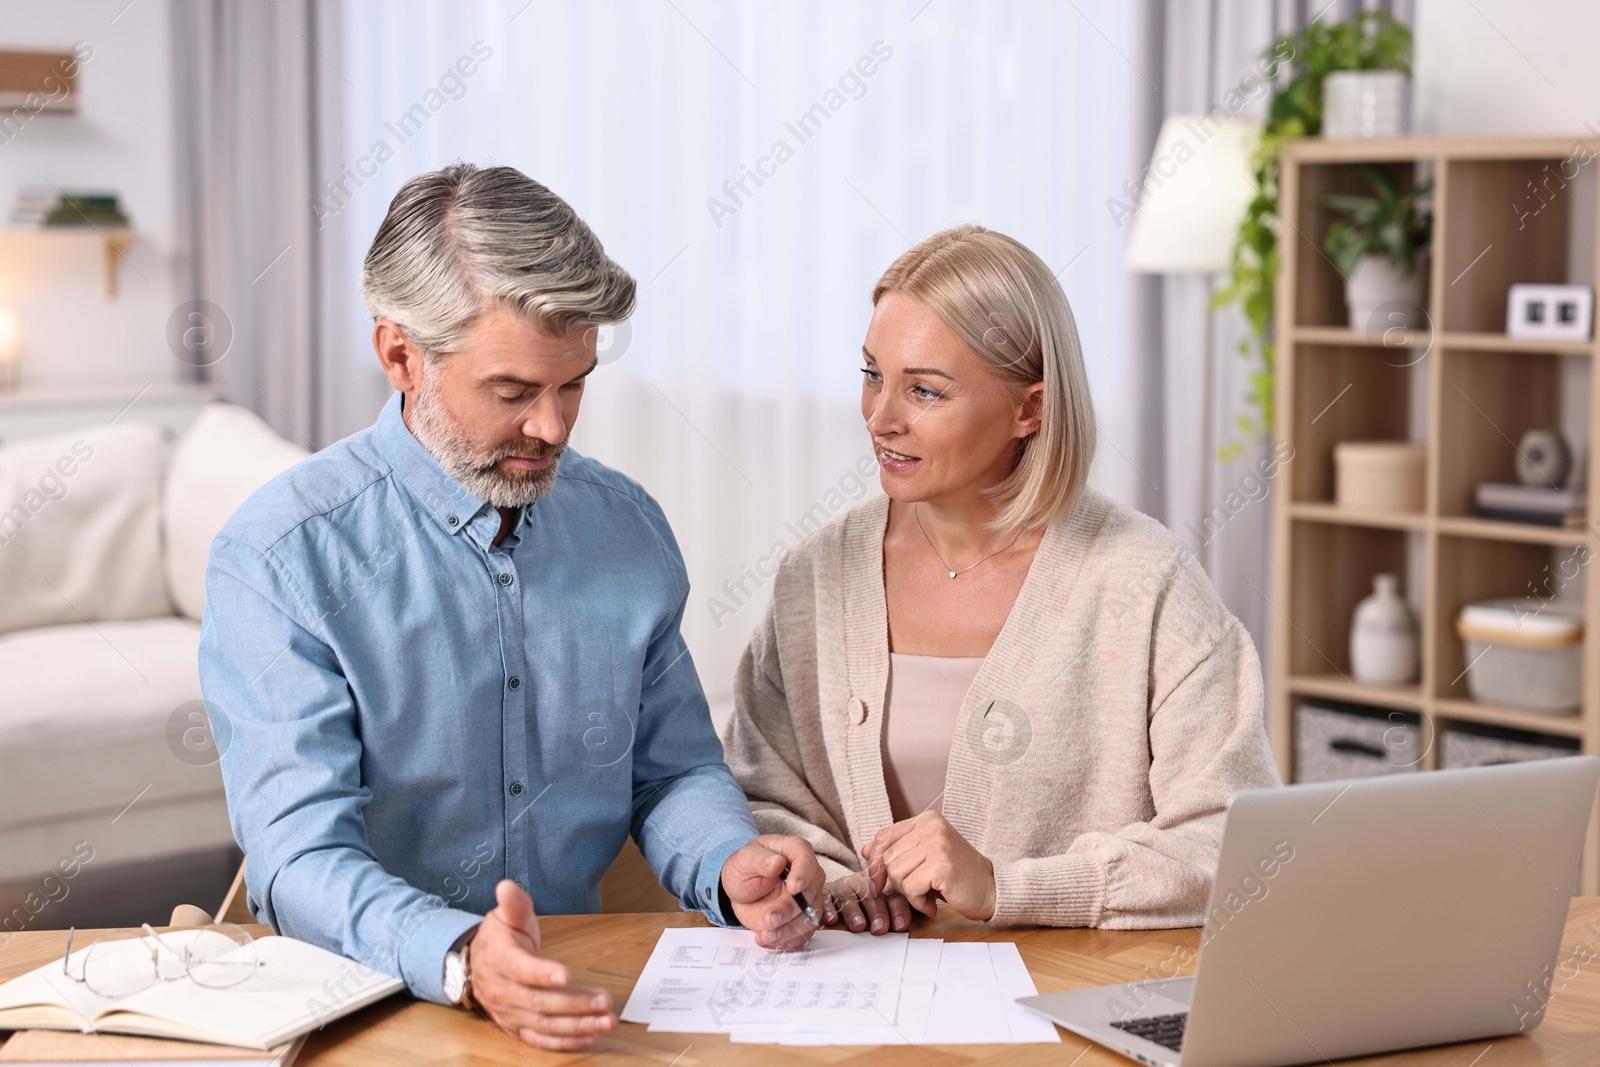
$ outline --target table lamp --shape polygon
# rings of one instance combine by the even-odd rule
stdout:
[[[0,390],[15,388],[18,382],[19,354],[19,325],[17,313],[13,308],[0,305]]]
[[[1137,199],[1127,251],[1128,269],[1143,273],[1207,275],[1207,299],[1202,354],[1203,392],[1201,504],[1209,507],[1212,493],[1212,462],[1216,447],[1212,412],[1214,359],[1210,277],[1229,268],[1240,224],[1255,193],[1252,158],[1261,138],[1261,123],[1218,111],[1204,115],[1170,115],[1163,123]],[[1208,544],[1198,546],[1204,564],[1209,562]]]

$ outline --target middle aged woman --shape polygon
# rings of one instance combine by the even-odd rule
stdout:
[[[735,714],[724,734],[725,753],[764,833],[797,834],[811,841],[831,882],[824,920],[878,933],[909,928],[909,906],[932,916],[940,899],[968,918],[1000,924],[1131,927],[1199,925],[1215,870],[1225,806],[1236,790],[1279,782],[1264,731],[1261,671],[1251,638],[1222,604],[1191,554],[1162,525],[1086,486],[1097,435],[1076,326],[1066,298],[1046,264],[1018,242],[979,226],[937,233],[900,257],[878,281],[863,351],[861,407],[887,496],[864,501],[789,552],[775,577],[773,601],[738,667]]]

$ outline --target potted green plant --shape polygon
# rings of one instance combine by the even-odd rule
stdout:
[[[1289,78],[1274,89],[1254,163],[1253,180],[1257,191],[1242,221],[1233,254],[1230,279],[1214,298],[1215,307],[1238,302],[1250,328],[1239,347],[1240,354],[1257,359],[1258,367],[1251,373],[1246,398],[1248,409],[1236,416],[1236,427],[1243,436],[1253,438],[1272,430],[1274,389],[1273,300],[1278,265],[1277,240],[1278,157],[1281,144],[1285,139],[1321,135],[1324,79],[1339,70],[1399,70],[1409,77],[1413,38],[1408,27],[1383,11],[1364,11],[1345,22],[1316,21],[1298,33],[1281,37],[1261,54],[1289,71]],[[1224,456],[1238,452],[1243,446],[1237,442],[1223,447]]]
[[[1406,190],[1388,170],[1368,164],[1357,164],[1375,192],[1373,196],[1338,194],[1322,197],[1322,203],[1341,215],[1328,228],[1323,248],[1344,278],[1349,325],[1354,329],[1422,328],[1427,272],[1417,268],[1430,245],[1432,213],[1419,208],[1419,200],[1430,192],[1429,184]],[[1375,321],[1380,309],[1388,306],[1381,323]]]

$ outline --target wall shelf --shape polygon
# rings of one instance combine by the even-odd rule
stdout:
[[[1273,496],[1269,710],[1274,752],[1285,780],[1294,781],[1294,711],[1299,700],[1318,698],[1421,713],[1428,749],[1419,766],[1425,773],[1439,766],[1442,734],[1456,725],[1495,726],[1578,740],[1583,753],[1600,755],[1600,566],[1600,523],[1555,527],[1482,519],[1473,514],[1474,487],[1482,481],[1515,481],[1515,443],[1528,428],[1565,425],[1587,464],[1588,498],[1600,502],[1600,375],[1593,372],[1598,343],[1520,340],[1505,335],[1506,294],[1513,282],[1593,284],[1600,255],[1600,180],[1572,180],[1536,213],[1521,217],[1511,209],[1529,181],[1582,148],[1600,155],[1600,137],[1567,138],[1404,138],[1363,141],[1292,140],[1282,148],[1279,207],[1283,223],[1277,289],[1276,446],[1293,446],[1284,486]],[[1368,191],[1357,163],[1378,164],[1404,186],[1433,181],[1434,227],[1427,267],[1431,329],[1385,332],[1349,328],[1342,280],[1319,246],[1332,217],[1322,200],[1327,194]],[[1483,598],[1526,595],[1548,581],[1561,563],[1568,595],[1581,591],[1585,614],[1581,708],[1574,714],[1552,715],[1472,701],[1465,685],[1466,661],[1453,623],[1462,605]],[[1363,685],[1350,677],[1348,638],[1353,609],[1383,571],[1397,574],[1419,618],[1419,680],[1406,686]],[[1336,505],[1332,451],[1341,440],[1412,440],[1427,447],[1425,509],[1418,513],[1356,511]],[[1583,893],[1600,894],[1600,808],[1599,804],[1589,826],[1581,872]]]
[[[0,234],[9,239],[42,240],[93,240],[100,244],[102,256],[101,262],[107,298],[115,298],[118,292],[120,267],[128,250],[136,242],[136,233],[132,229],[84,226],[53,226],[49,227],[11,227],[0,229]]]

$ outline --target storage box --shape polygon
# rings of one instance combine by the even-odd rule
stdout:
[[[1425,506],[1425,489],[1426,445],[1402,441],[1345,441],[1334,445],[1336,501],[1339,506],[1367,510],[1422,512]]]
[[[1443,732],[1439,764],[1445,769],[1478,767],[1488,765],[1572,756],[1580,752],[1577,738],[1564,738],[1489,726],[1451,726]]]
[[[1421,713],[1377,708],[1329,700],[1301,701],[1295,712],[1295,780],[1299,782],[1332,781],[1413,772],[1419,770],[1424,750]]]
[[[1462,608],[1456,619],[1457,634],[1462,638],[1469,693],[1475,700],[1553,714],[1573,712],[1581,705],[1583,617],[1581,608],[1565,607],[1534,598],[1507,598],[1470,603]]]

